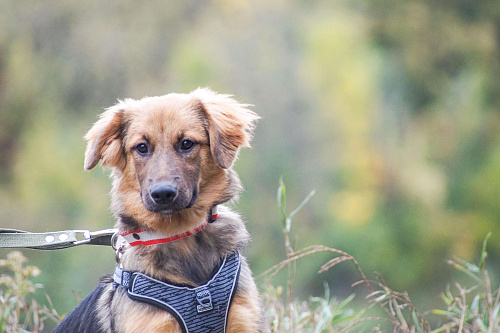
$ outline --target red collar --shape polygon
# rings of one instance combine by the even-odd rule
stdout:
[[[129,244],[130,246],[145,245],[150,245],[161,244],[170,242],[185,238],[195,234],[202,230],[208,223],[213,223],[217,219],[218,215],[217,208],[217,204],[211,208],[211,215],[200,225],[192,230],[187,231],[180,234],[175,235],[171,236],[167,236],[164,234],[156,232],[148,231],[140,229],[133,231],[131,231],[120,234]]]

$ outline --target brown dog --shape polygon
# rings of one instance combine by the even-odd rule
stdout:
[[[222,204],[236,198],[242,188],[238,177],[231,168],[240,147],[248,147],[257,115],[228,96],[217,94],[207,89],[199,89],[189,94],[174,94],[137,100],[127,99],[106,110],[86,136],[88,143],[85,159],[85,170],[93,169],[102,159],[102,165],[112,169],[113,184],[111,209],[116,217],[119,234],[138,237],[137,231],[145,231],[173,241],[156,243],[155,239],[134,246],[129,242],[119,250],[119,263],[124,271],[138,272],[158,280],[190,290],[208,282],[221,267],[224,258],[242,249],[250,239],[241,217]],[[55,332],[182,332],[187,330],[179,324],[183,321],[153,303],[131,299],[124,287],[113,282],[112,278],[105,278],[96,290],[83,301],[57,328]],[[232,296],[225,326],[225,332],[268,332],[260,304],[258,292],[246,260],[240,255],[239,280]],[[219,213],[215,222],[209,223],[212,208],[218,206]]]

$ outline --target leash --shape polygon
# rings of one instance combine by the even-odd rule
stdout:
[[[25,248],[41,250],[55,250],[68,248],[83,245],[101,245],[114,247],[117,234],[117,229],[106,229],[98,231],[80,230],[69,230],[52,232],[38,233],[34,233],[12,229],[0,229],[0,248]]]
[[[142,245],[150,245],[166,243],[190,236],[200,231],[209,223],[214,223],[218,216],[217,204],[211,208],[210,213],[206,221],[194,229],[180,234],[167,237],[165,235],[148,231],[138,230],[125,233],[120,235],[117,229],[106,229],[97,231],[81,230],[70,230],[40,233],[34,233],[13,229],[4,229],[0,228],[0,248],[25,248],[41,250],[55,250],[69,248],[81,245],[97,245],[110,246],[117,250],[117,245],[119,236],[127,241],[131,246]]]

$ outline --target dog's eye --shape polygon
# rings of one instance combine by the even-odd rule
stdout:
[[[182,151],[188,151],[192,149],[195,144],[196,143],[190,140],[183,140],[180,147]]]
[[[139,144],[135,146],[136,151],[140,154],[143,155],[147,154],[149,152],[149,148],[148,148],[147,144],[143,143],[139,143]]]

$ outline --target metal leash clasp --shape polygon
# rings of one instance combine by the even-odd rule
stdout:
[[[75,235],[79,234],[83,234],[83,237],[84,239],[73,242],[74,245],[80,245],[90,243],[91,239],[92,236],[90,231],[88,230],[74,230]]]
[[[78,240],[73,243],[74,245],[91,244],[92,244],[95,240],[97,244],[97,241],[100,237],[111,236],[111,239],[114,240],[113,239],[117,233],[117,229],[103,229],[105,230],[101,230],[93,232],[92,232],[88,230],[74,230],[75,234],[83,234],[83,238],[82,240]],[[113,245],[113,241],[112,241],[111,242],[112,247]]]
[[[120,265],[121,260],[126,244],[127,246],[127,241],[116,231],[113,235],[111,239],[111,245],[112,247],[115,251],[115,259],[118,265],[119,263]]]

